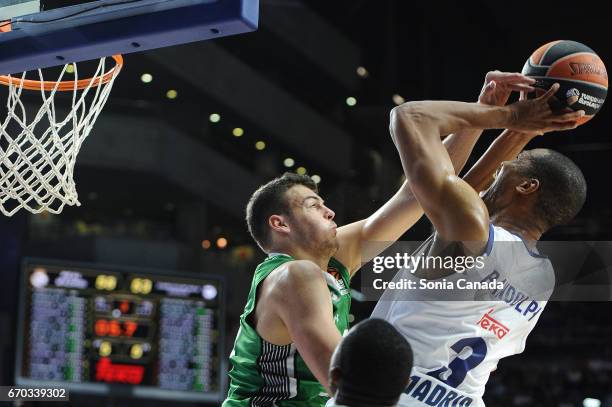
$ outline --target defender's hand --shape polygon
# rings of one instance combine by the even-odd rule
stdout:
[[[584,116],[585,112],[581,110],[576,112],[564,113],[554,113],[549,104],[550,100],[560,87],[559,83],[555,83],[547,92],[538,98],[526,100],[522,100],[508,106],[510,113],[510,120],[506,127],[513,130],[524,132],[536,132],[540,134],[551,131],[572,129],[578,126],[578,119]]]
[[[532,78],[526,76],[519,73],[510,73],[497,71],[489,71],[486,75],[484,84],[478,99],[479,103],[488,105],[503,106],[508,102],[510,96],[513,91],[524,92],[529,93],[535,90],[532,86],[536,81]]]

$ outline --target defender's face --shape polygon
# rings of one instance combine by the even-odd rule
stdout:
[[[310,246],[314,249],[331,251],[332,255],[338,248],[336,233],[337,224],[333,221],[335,214],[332,210],[325,206],[321,197],[313,191],[302,185],[296,185],[289,189],[286,196],[289,202],[289,206],[291,211],[288,221],[293,238],[301,245]]]

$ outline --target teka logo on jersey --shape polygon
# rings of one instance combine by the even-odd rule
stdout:
[[[493,309],[490,309],[477,323],[480,327],[484,329],[493,333],[500,340],[504,338],[510,330],[510,329],[505,326],[491,316]]]
[[[596,63],[583,63],[573,62],[569,64],[571,69],[572,75],[586,75],[590,74],[600,76],[608,80],[607,72],[604,66]]]

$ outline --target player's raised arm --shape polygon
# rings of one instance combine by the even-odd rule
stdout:
[[[296,261],[289,263],[283,275],[279,278],[272,295],[272,306],[276,305],[276,311],[286,328],[299,353],[306,363],[309,369],[330,394],[328,379],[328,373],[331,357],[336,346],[341,341],[341,336],[334,322],[332,304],[327,286],[321,270],[317,265],[309,261]]]
[[[457,102],[433,101],[409,102],[392,110],[390,128],[391,134],[398,149],[404,170],[412,191],[441,237],[449,241],[482,242],[482,248],[487,243],[489,218],[486,207],[472,187],[455,175],[451,160],[441,141],[441,136],[466,128],[478,129],[499,128],[510,128],[518,131],[541,132],[574,128],[578,119],[582,116],[583,112],[575,112],[557,115],[551,110],[548,101],[559,87],[555,85],[544,95],[536,99],[518,102],[506,107],[499,107]]]
[[[405,182],[396,193],[381,207],[367,218],[338,228],[339,249],[335,257],[348,267],[352,275],[364,264],[402,236],[405,232],[417,222],[423,214],[423,210],[414,196],[409,185]],[[534,80],[519,73],[509,73],[497,71],[491,71],[486,74],[484,83],[478,98],[478,103],[486,105],[505,105],[513,91],[532,92]],[[470,172],[472,179],[488,179],[502,161],[514,158],[527,142],[522,144],[522,138],[504,137],[496,141],[498,147],[488,151]],[[454,168],[456,174],[460,173],[480,136],[483,129],[461,129],[445,138],[443,142]],[[516,148],[508,144],[521,144],[515,154]]]
[[[463,178],[469,184],[478,192],[484,190],[492,183],[494,174],[502,162],[513,160],[537,134],[533,132],[525,133],[509,130],[504,130],[492,143],[486,151]],[[525,95],[534,91],[533,85],[535,80],[520,73],[509,73],[496,70],[486,73],[485,82],[478,100],[482,104],[496,106],[505,106],[513,92],[521,92]],[[480,132],[480,130],[464,130],[464,132]]]
[[[515,159],[518,155],[525,147],[537,134],[533,132],[519,132],[511,130],[504,130],[492,143],[483,155],[470,169],[463,178],[475,191],[479,192],[484,190],[490,186],[494,179],[493,175],[499,169],[500,165],[503,161],[509,161]]]

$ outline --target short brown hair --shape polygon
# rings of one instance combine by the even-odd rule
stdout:
[[[250,198],[246,208],[246,221],[250,234],[260,247],[265,251],[269,243],[270,231],[268,225],[268,220],[271,215],[278,214],[289,214],[289,205],[285,195],[290,188],[296,185],[303,185],[318,194],[318,189],[316,184],[310,177],[287,172],[280,177],[274,179],[258,188]]]

